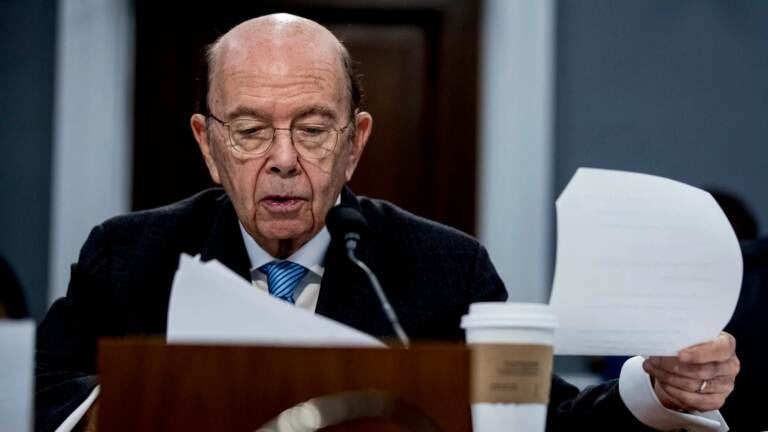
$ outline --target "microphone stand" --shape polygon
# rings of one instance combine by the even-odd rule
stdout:
[[[355,250],[360,237],[357,233],[352,232],[346,234],[344,238],[348,257],[354,263],[366,274],[382,306],[384,311],[401,343],[407,348],[410,346],[410,341],[407,335],[401,326],[398,318],[394,310],[391,306],[376,276],[365,263],[357,258],[355,254]]]

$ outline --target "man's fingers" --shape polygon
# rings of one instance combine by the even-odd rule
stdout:
[[[723,393],[727,394],[731,392],[734,386],[734,381],[732,376],[720,376],[698,379],[674,374],[658,368],[647,362],[643,364],[644,370],[652,376],[657,381],[684,391],[691,392],[698,392],[702,385],[702,382],[706,380],[707,384],[701,393]]]
[[[682,363],[675,357],[659,357],[653,359],[651,362],[656,368],[671,373],[684,376],[695,379],[705,379],[723,374],[718,370],[719,363],[714,362],[703,364],[696,364]]]
[[[681,362],[692,364],[701,364],[713,362],[720,362],[725,361],[735,354],[736,339],[731,335],[725,332],[721,332],[714,340],[687,348],[681,351],[677,357]]]
[[[685,391],[664,383],[658,382],[657,385],[663,389],[668,395],[680,404],[680,408],[689,411],[693,410],[706,411],[716,410],[722,407],[727,394],[719,393],[698,393]]]
[[[726,361],[720,362],[714,362],[702,364],[682,363],[674,357],[653,357],[645,361],[655,368],[673,374],[699,380],[710,379],[719,376],[734,376],[740,371],[740,362],[736,356],[733,356]]]
[[[683,404],[684,403],[670,395],[661,387],[657,384],[654,385],[654,390],[661,404],[666,408],[675,410],[682,409]]]
[[[706,411],[719,409],[723,404],[727,396],[733,391],[735,378],[740,368],[740,363],[735,353],[735,339],[729,333],[721,332],[714,340],[684,349],[675,357],[651,357],[643,363],[643,369],[655,378],[654,389],[661,402],[666,406],[673,405],[680,409]]]

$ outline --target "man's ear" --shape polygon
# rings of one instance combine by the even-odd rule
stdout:
[[[363,111],[356,114],[355,119],[356,124],[354,137],[353,137],[349,154],[347,155],[348,159],[345,171],[346,182],[350,181],[366,145],[372,130],[372,116],[367,112]]]
[[[209,143],[206,118],[201,114],[193,114],[190,120],[190,124],[193,134],[201,152],[212,180],[217,184],[221,184],[220,177],[212,152],[211,143]]]

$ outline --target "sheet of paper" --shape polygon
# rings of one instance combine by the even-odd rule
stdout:
[[[183,253],[173,283],[169,306],[167,339],[169,343],[202,344],[236,344],[314,346],[384,346],[380,341],[369,335],[327,318],[296,307],[276,298],[256,288],[226,267],[217,261],[202,262]]]
[[[33,371],[33,360],[35,329],[34,323],[30,320],[0,320],[0,429],[10,431],[32,431]]]
[[[585,355],[674,355],[683,348],[714,338],[730,319],[738,299],[742,274],[742,260],[737,239],[726,217],[709,193],[679,182],[655,176],[620,171],[580,168],[557,200],[557,247],[556,266],[550,303],[558,316],[559,326],[555,333],[555,353]]]

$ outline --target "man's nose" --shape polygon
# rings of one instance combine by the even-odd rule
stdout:
[[[282,129],[277,129],[274,133],[273,142],[268,155],[269,157],[267,162],[269,171],[282,176],[292,176],[299,173],[300,167],[298,160],[298,154],[292,142],[290,130]]]

